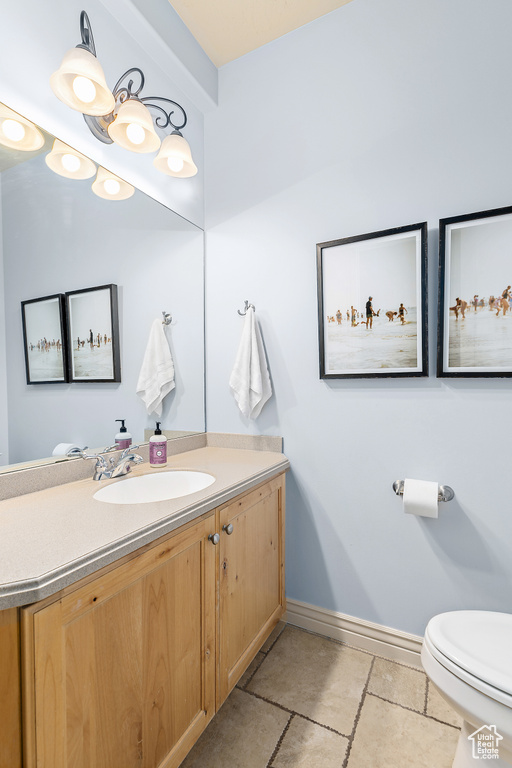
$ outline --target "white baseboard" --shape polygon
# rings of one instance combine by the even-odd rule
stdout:
[[[338,640],[351,646],[391,660],[419,668],[421,668],[420,656],[422,641],[421,637],[364,620],[290,599],[287,599],[287,613],[283,618],[288,623],[330,638]]]

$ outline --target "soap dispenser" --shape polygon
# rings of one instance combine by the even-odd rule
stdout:
[[[156,467],[160,467],[167,464],[167,439],[162,434],[160,427],[161,422],[156,422],[156,428],[153,436],[150,437],[149,442],[149,460],[150,466]]]
[[[121,422],[121,427],[119,431],[115,437],[115,442],[119,450],[123,450],[130,447],[132,441],[132,437],[125,426],[125,419],[120,419],[115,422]]]

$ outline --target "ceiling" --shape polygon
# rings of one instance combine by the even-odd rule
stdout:
[[[350,2],[350,0],[170,0],[172,6],[214,64],[219,67],[328,13]]]

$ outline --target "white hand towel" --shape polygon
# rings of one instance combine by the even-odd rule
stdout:
[[[251,419],[257,418],[266,402],[272,396],[272,391],[265,353],[260,331],[255,318],[254,310],[251,306],[247,311],[241,338],[233,370],[230,377],[229,386],[243,415]]]
[[[137,395],[141,397],[146,406],[148,414],[154,413],[160,417],[162,412],[162,402],[166,395],[175,388],[174,371],[174,366],[168,342],[164,331],[164,327],[161,320],[155,319],[152,325],[136,389]]]

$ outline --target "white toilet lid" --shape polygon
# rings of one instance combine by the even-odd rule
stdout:
[[[433,617],[428,624],[426,633],[436,649],[456,665],[477,678],[499,690],[512,696],[512,614],[483,611],[469,610],[444,613]]]

